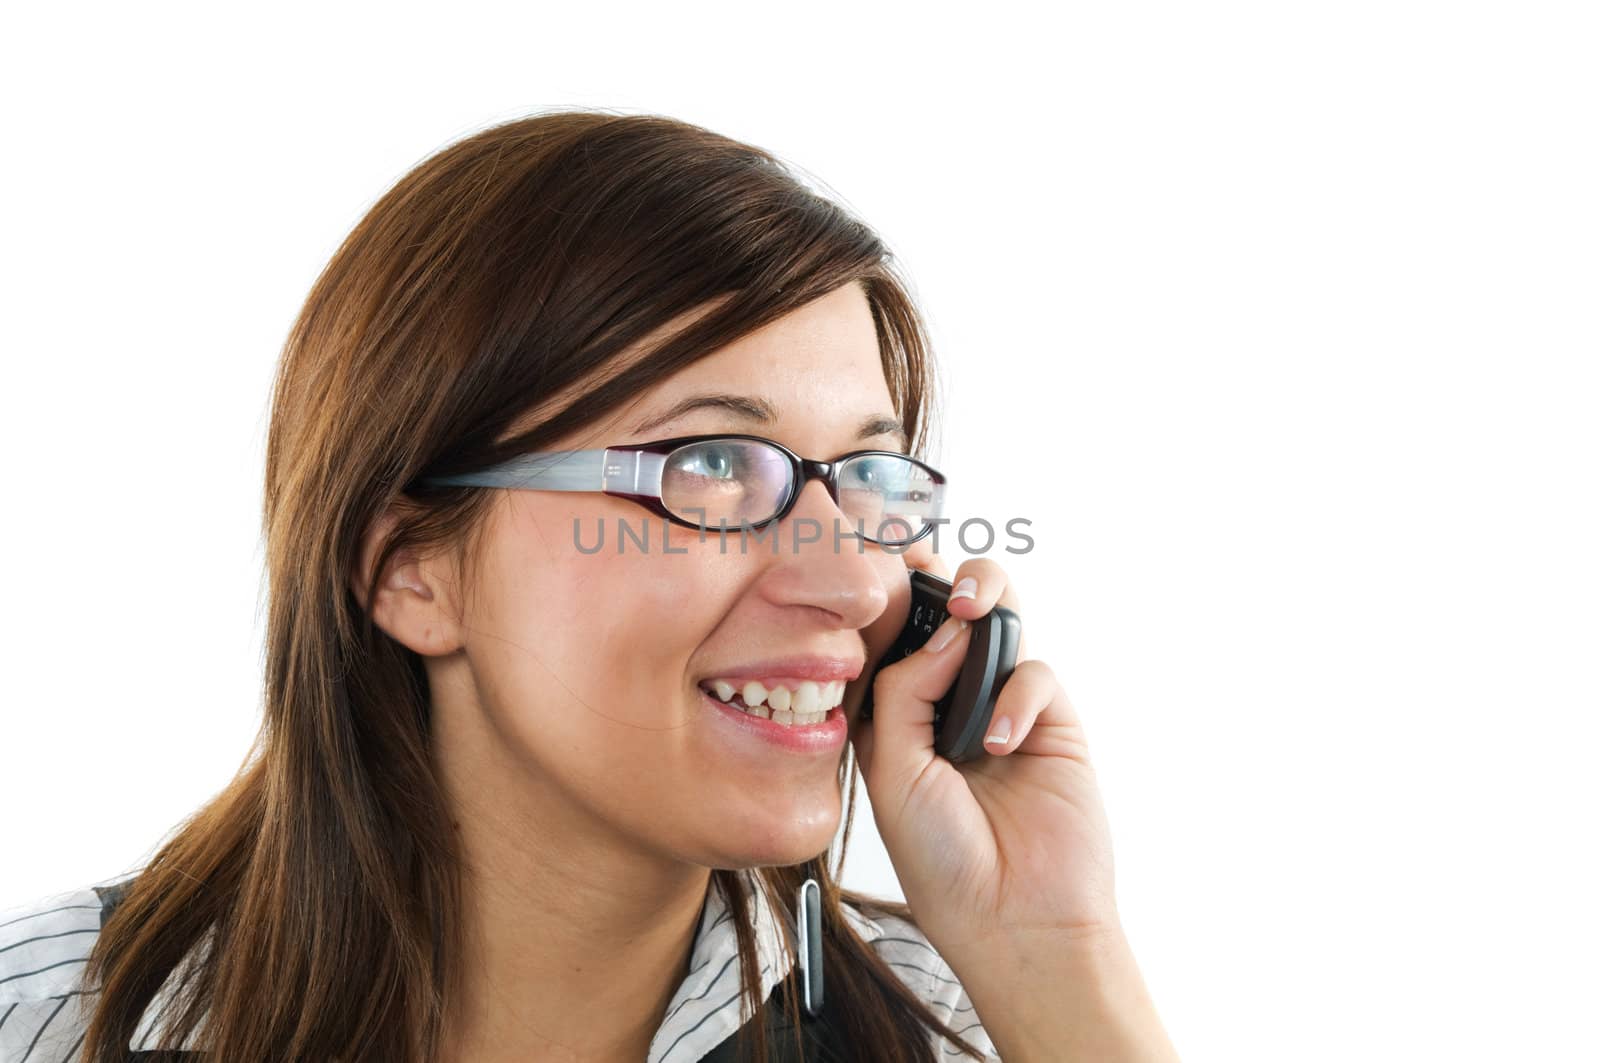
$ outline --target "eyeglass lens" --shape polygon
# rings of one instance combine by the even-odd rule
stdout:
[[[668,455],[663,471],[661,493],[664,506],[680,518],[710,527],[757,525],[774,517],[789,494],[794,469],[787,457],[771,447],[753,440],[707,440],[678,448]],[[837,470],[838,504],[845,517],[871,541],[895,543],[911,540],[938,511],[938,487],[926,469],[912,461],[892,455],[863,455],[846,460]]]

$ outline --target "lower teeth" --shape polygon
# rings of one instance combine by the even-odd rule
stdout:
[[[819,710],[815,712],[803,714],[788,710],[772,709],[768,706],[764,705],[751,708],[744,703],[742,697],[736,694],[733,699],[722,703],[748,714],[790,726],[811,724],[823,722],[826,718],[828,710]],[[709,696],[716,698],[715,693],[708,692]]]

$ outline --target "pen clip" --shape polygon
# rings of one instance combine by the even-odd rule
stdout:
[[[814,1020],[820,1016],[823,1005],[823,960],[820,887],[814,878],[808,878],[800,887],[797,903],[797,930],[802,1010],[807,1020]]]

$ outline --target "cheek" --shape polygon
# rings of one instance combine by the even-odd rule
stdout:
[[[909,615],[911,596],[907,573],[903,563],[896,557],[893,564],[885,566],[886,570],[881,575],[888,599],[885,610],[862,631],[868,655],[869,666],[877,661],[896,640]]]
[[[571,519],[538,520],[528,533],[508,543],[480,590],[485,606],[478,623],[489,645],[486,657],[472,653],[477,670],[494,670],[498,714],[532,715],[569,745],[659,743],[663,736],[649,731],[673,725],[673,715],[686,709],[687,664],[727,611],[714,587],[728,560],[696,551],[693,532],[686,530],[690,543],[671,539],[671,553],[663,549],[661,522],[650,524],[648,550],[640,550],[631,539],[619,555],[611,521],[607,522],[605,548],[585,555],[574,548]],[[583,528],[584,545],[593,547],[596,521],[590,519]]]

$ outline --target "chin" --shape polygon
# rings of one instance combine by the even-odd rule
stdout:
[[[811,814],[786,815],[778,808],[765,808],[756,818],[744,817],[724,823],[718,834],[727,862],[713,865],[749,867],[796,865],[827,851],[835,838],[839,824],[840,812],[834,799],[827,808],[812,807]]]

